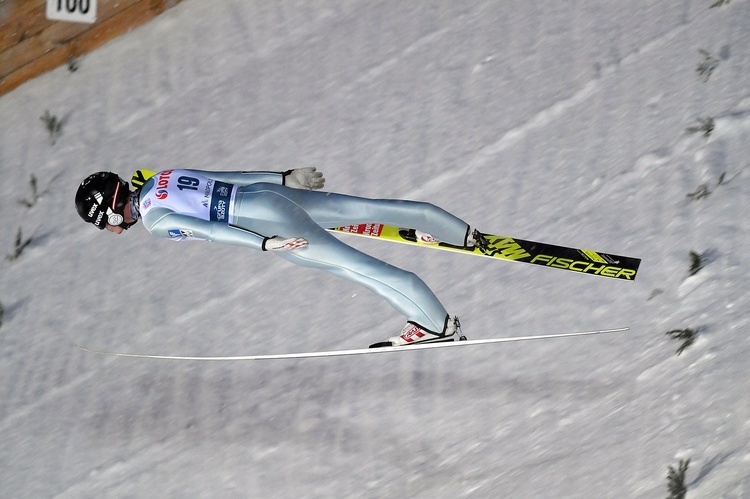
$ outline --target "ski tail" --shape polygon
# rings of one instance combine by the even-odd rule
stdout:
[[[131,177],[131,183],[136,190],[140,189],[144,185],[146,181],[158,173],[156,172],[145,169],[139,169],[134,171]]]

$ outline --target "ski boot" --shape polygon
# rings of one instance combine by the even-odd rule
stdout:
[[[389,340],[384,342],[380,342],[370,345],[370,348],[411,345],[421,343],[431,343],[451,341],[462,341],[467,339],[462,333],[460,322],[457,317],[450,318],[449,315],[446,319],[446,324],[442,334],[435,333],[425,329],[413,322],[408,322],[402,330],[399,336],[389,338]]]

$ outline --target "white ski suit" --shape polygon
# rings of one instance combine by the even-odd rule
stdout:
[[[295,264],[324,270],[368,288],[383,298],[410,321],[431,332],[442,333],[447,323],[448,313],[429,287],[415,274],[393,266],[348,246],[325,229],[356,224],[376,223],[417,229],[428,233],[440,241],[455,245],[466,245],[469,229],[468,224],[442,209],[427,203],[399,200],[370,199],[326,192],[291,188],[284,185],[284,174],[272,172],[222,172],[174,169],[160,172],[146,182],[139,191],[138,206],[145,228],[153,235],[178,240],[204,240],[265,250],[264,243],[272,236],[305,238],[309,246],[291,251],[275,252],[281,257]]]

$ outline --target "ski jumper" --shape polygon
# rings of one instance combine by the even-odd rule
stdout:
[[[272,172],[223,172],[192,170],[167,170],[159,173],[147,181],[140,190],[138,205],[144,226],[153,235],[179,241],[195,239],[249,247],[262,251],[264,241],[272,236],[305,238],[309,246],[294,251],[276,252],[281,257],[295,264],[323,270],[366,287],[383,298],[410,321],[429,331],[443,333],[449,314],[429,287],[416,275],[372,257],[345,244],[325,229],[356,224],[374,223],[413,228],[429,233],[440,241],[455,245],[465,245],[469,229],[468,224],[444,210],[429,203],[399,200],[371,199],[319,191],[289,188],[283,185],[283,174]]]

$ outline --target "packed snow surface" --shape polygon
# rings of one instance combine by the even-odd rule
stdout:
[[[0,97],[0,241],[3,257],[0,263],[0,497],[357,497],[650,498],[667,496],[667,470],[690,458],[685,480],[690,498],[750,498],[750,236],[750,10],[746,1],[689,0],[678,2],[494,2],[189,0],[78,61],[77,72],[62,67]],[[74,191],[88,173],[108,169],[128,177],[134,169],[282,170],[314,165],[326,174],[328,190],[370,197],[405,198],[436,203],[486,232],[643,258],[639,277],[632,282],[353,238],[348,243],[421,276],[460,320],[469,339],[530,335],[630,326],[628,333],[345,358],[255,362],[176,362],[103,357],[81,352],[73,344],[104,350],[175,355],[238,355],[357,348],[396,334],[404,320],[376,295],[326,274],[293,266],[271,254],[202,242],[176,243],[152,237],[138,225],[120,237],[83,224],[73,209]],[[677,356],[681,343],[666,332],[693,329],[695,340]],[[54,142],[40,117],[47,111],[63,124]],[[690,272],[697,257],[704,268]]]

